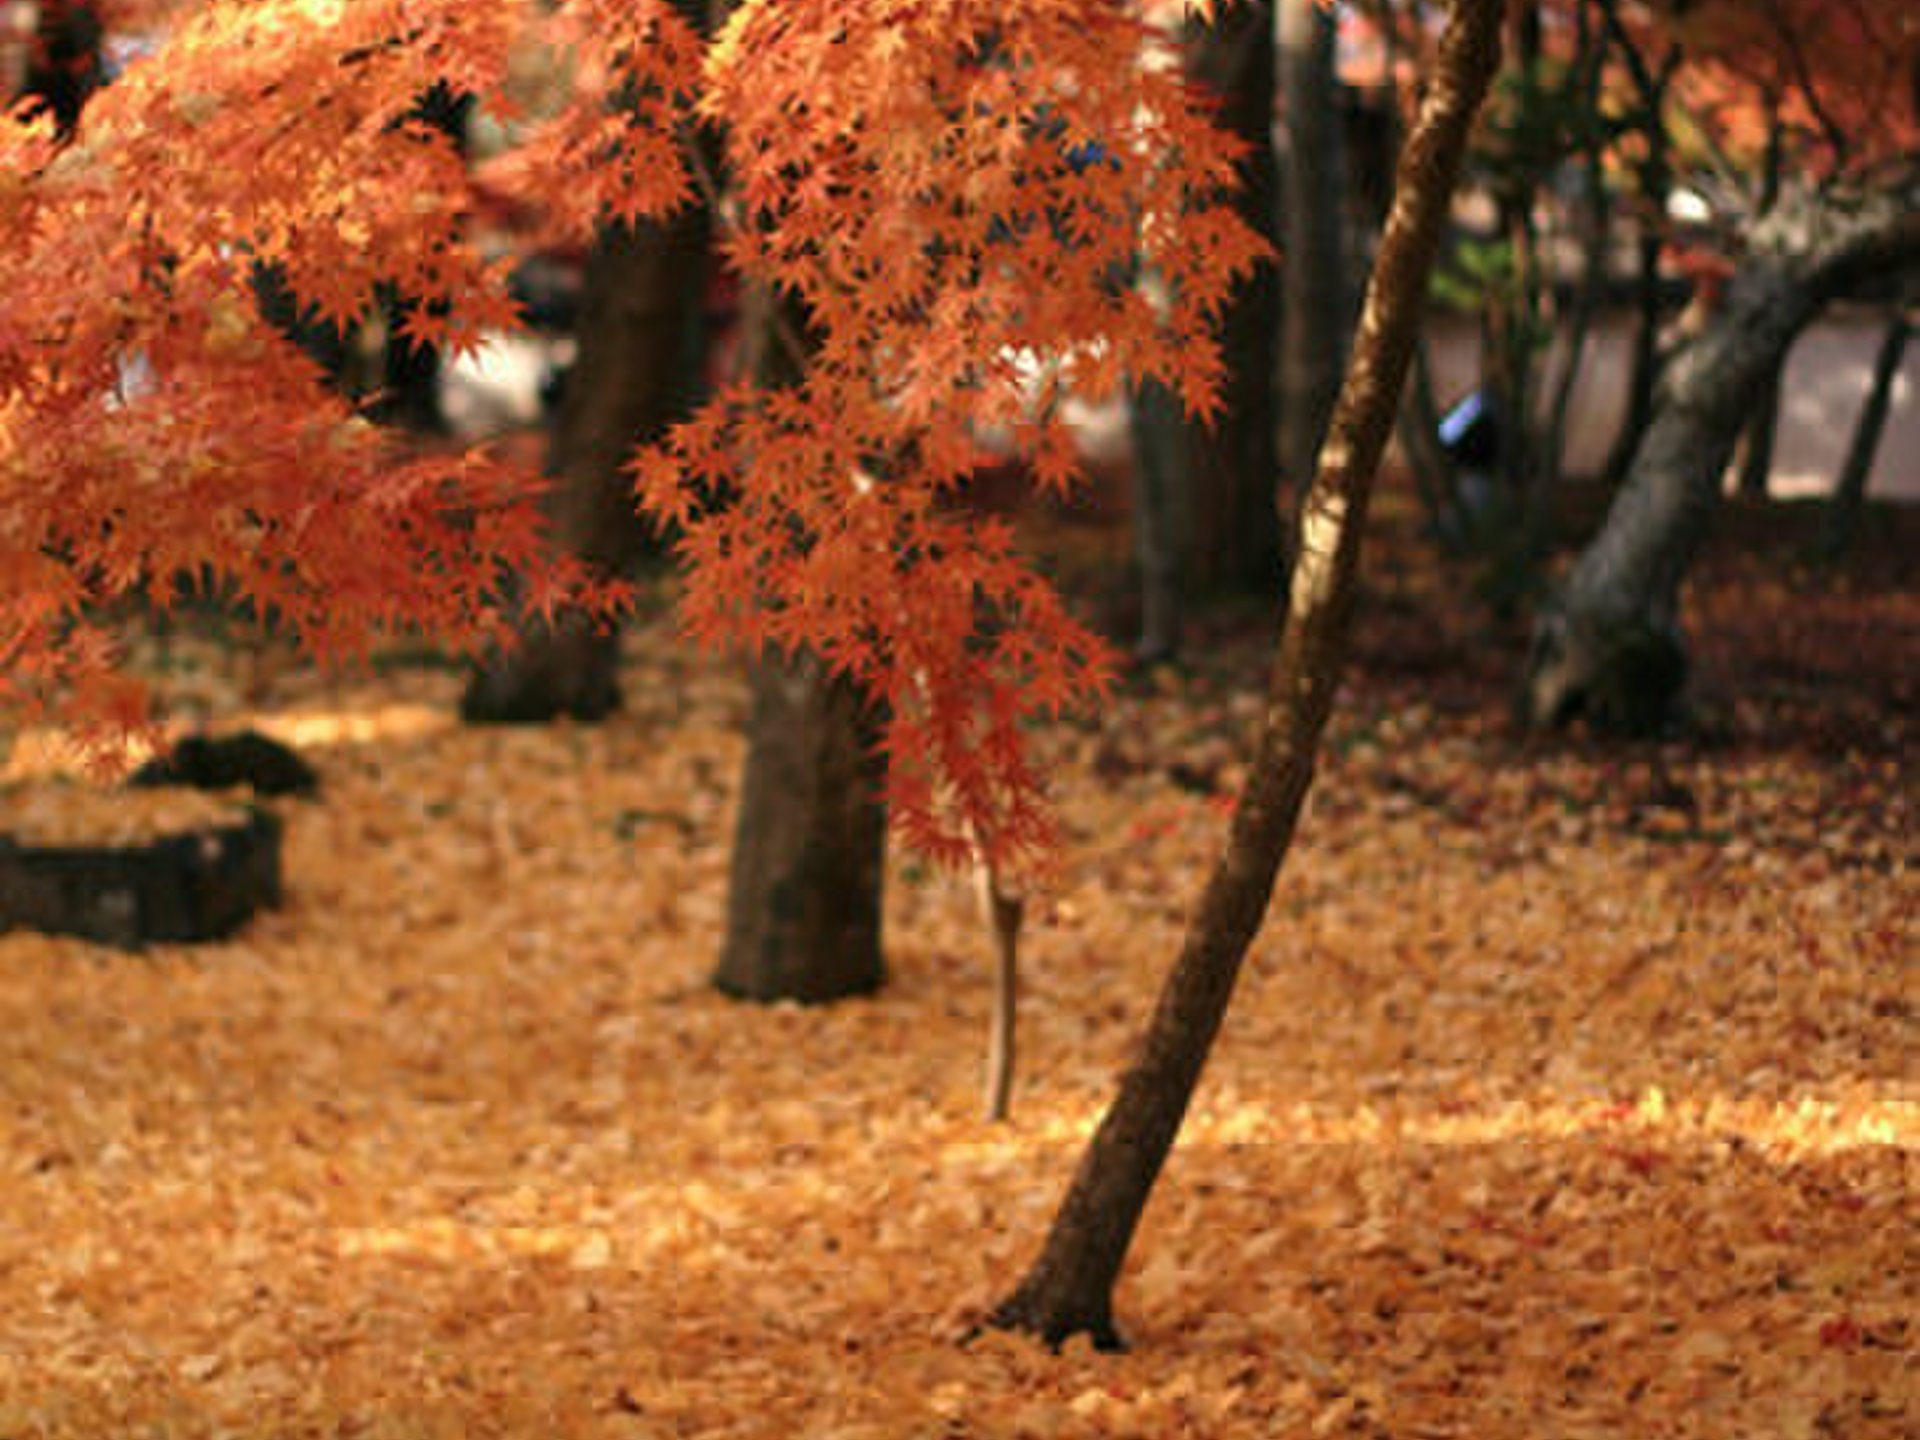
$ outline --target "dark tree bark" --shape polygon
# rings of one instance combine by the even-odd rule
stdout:
[[[1537,726],[1560,726],[1579,716],[1600,731],[1629,735],[1658,733],[1676,718],[1687,665],[1678,617],[1681,583],[1717,504],[1730,456],[1757,400],[1796,336],[1832,298],[1873,276],[1920,264],[1920,214],[1912,192],[1888,190],[1848,209],[1817,195],[1785,202],[1751,234],[1750,250],[1702,332],[1666,365],[1652,422],[1599,534],[1581,554],[1556,595],[1537,618],[1522,700],[1524,717]]]
[[[1175,415],[1183,434],[1188,502],[1179,513],[1185,531],[1175,537],[1193,589],[1221,594],[1270,595],[1281,582],[1283,537],[1274,486],[1278,468],[1275,399],[1278,335],[1279,279],[1274,265],[1262,264],[1239,283],[1222,318],[1220,336],[1226,368],[1221,413],[1211,427],[1191,426]],[[1220,97],[1219,123],[1249,145],[1238,204],[1241,218],[1270,241],[1276,237],[1276,161],[1272,131],[1276,46],[1266,3],[1243,3],[1226,11],[1195,39],[1188,68],[1198,82]]]
[[[1651,420],[1661,363],[1659,337],[1664,308],[1659,264],[1665,242],[1665,215],[1672,184],[1670,137],[1663,117],[1668,88],[1682,56],[1679,45],[1671,45],[1656,71],[1622,24],[1617,0],[1602,0],[1601,11],[1607,32],[1624,59],[1640,100],[1639,121],[1647,149],[1638,169],[1641,191],[1638,224],[1636,298],[1637,320],[1632,341],[1627,410],[1602,471],[1610,484],[1620,482]]]
[[[1781,363],[1768,382],[1762,402],[1754,414],[1743,442],[1737,491],[1744,500],[1763,501],[1767,498],[1777,435],[1779,410],[1786,357],[1783,353]],[[1763,167],[1760,209],[1765,210],[1778,203],[1783,177],[1786,129],[1779,95],[1768,93],[1764,101],[1771,117]]]
[[[1281,0],[1275,15],[1281,88],[1284,100],[1281,239],[1284,257],[1281,270],[1280,459],[1282,473],[1292,484],[1304,486],[1313,469],[1340,386],[1348,312],[1344,268],[1343,218],[1346,169],[1340,139],[1334,55],[1336,21],[1332,10],[1310,0]]]
[[[708,254],[708,223],[703,211],[689,208],[670,220],[603,232],[588,263],[575,359],[550,436],[547,468],[558,480],[549,500],[555,543],[607,578],[630,572],[646,549],[646,532],[636,510],[625,465],[636,447],[691,411],[701,395],[706,337],[702,314]],[[579,616],[565,616],[550,624],[529,617],[515,646],[491,658],[473,675],[462,701],[462,717],[474,722],[541,723],[563,715],[586,721],[601,719],[618,706],[618,634]]]
[[[870,992],[883,983],[882,912],[886,820],[880,720],[853,682],[834,678],[816,657],[765,655],[752,666],[748,744],[729,880],[728,929],[713,983],[725,993],[762,1002],[789,1000],[814,1003]],[[762,386],[785,387],[799,381],[812,343],[800,302],[755,288],[745,296],[739,365]]]
[[[1141,616],[1135,654],[1141,662],[1154,663],[1176,659],[1181,647],[1184,627],[1184,591],[1189,558],[1187,534],[1191,517],[1195,435],[1177,396],[1157,380],[1137,386],[1130,398],[1130,425],[1133,444],[1132,491],[1132,525],[1140,577]]]
[[[1421,319],[1429,276],[1471,124],[1498,61],[1501,0],[1456,0],[1433,75],[1399,164],[1395,200],[1368,289],[1356,347],[1305,504],[1288,612],[1274,664],[1265,719],[1224,854],[1216,864],[1136,1056],[1085,1154],[1036,1263],[990,1318],[994,1325],[1033,1333],[1052,1345],[1083,1332],[1105,1347],[1120,1343],[1112,1313],[1112,1291],[1151,1189],[1179,1130],[1251,941],[1260,926],[1311,779],[1317,745],[1342,671],[1364,515]]]
[[[1434,394],[1429,349],[1422,339],[1415,346],[1396,421],[1396,431],[1433,533],[1448,552],[1460,552],[1467,543],[1470,521],[1460,502],[1458,472],[1449,453],[1439,440],[1438,432],[1441,416]]]
[[[87,101],[104,79],[102,48],[104,29],[95,5],[83,0],[40,0],[32,49],[26,65],[23,89],[25,97],[38,101],[53,116],[58,135],[70,138]]]
[[[1748,423],[1742,443],[1737,493],[1745,500],[1764,501],[1768,496],[1777,429],[1779,404],[1786,357],[1783,353],[1781,364],[1766,383],[1760,401]]]
[[[1818,550],[1822,562],[1832,565],[1842,559],[1851,545],[1887,416],[1890,410],[1894,383],[1899,374],[1913,323],[1902,307],[1890,319],[1877,352],[1869,389],[1831,498],[1824,513]]]
[[[1602,86],[1606,70],[1606,47],[1599,38],[1590,9],[1582,3],[1575,11],[1575,65],[1578,102],[1585,113],[1596,118],[1583,127],[1577,142],[1582,162],[1582,196],[1576,208],[1582,274],[1563,324],[1565,358],[1554,379],[1537,448],[1540,482],[1530,489],[1529,545],[1537,556],[1549,548],[1557,518],[1559,491],[1565,478],[1566,440],[1573,399],[1587,357],[1593,324],[1605,294],[1612,235],[1606,177],[1605,131],[1598,119]]]
[[[821,1002],[872,991],[882,983],[881,910],[885,814],[881,801],[885,775],[876,720],[851,682],[831,678],[814,657],[786,660],[768,656],[753,667],[749,748],[732,857],[727,932],[714,983],[725,993],[757,1001]]]

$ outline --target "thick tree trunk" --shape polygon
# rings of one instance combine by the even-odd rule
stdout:
[[[1823,563],[1836,564],[1851,545],[1874,462],[1913,324],[1904,309],[1897,310],[1887,325],[1874,365],[1868,393],[1856,426],[1833,493],[1823,516],[1818,552]]]
[[[1429,89],[1400,159],[1395,199],[1364,305],[1358,341],[1305,504],[1289,603],[1255,759],[1229,835],[1134,1061],[1086,1152],[1038,1259],[1012,1294],[993,1312],[991,1323],[1036,1334],[1052,1345],[1083,1332],[1105,1347],[1118,1344],[1111,1293],[1152,1187],[1176,1137],[1250,944],[1262,921],[1312,776],[1315,753],[1342,668],[1364,515],[1420,322],[1431,267],[1471,124],[1498,60],[1501,0],[1456,0]]]
[[[1676,716],[1687,664],[1678,619],[1681,584],[1718,501],[1729,459],[1757,400],[1797,334],[1833,296],[1873,275],[1920,263],[1920,217],[1907,194],[1880,194],[1866,207],[1843,212],[1817,199],[1782,207],[1752,236],[1752,248],[1703,332],[1666,366],[1652,420],[1605,523],[1537,620],[1521,707],[1531,724],[1550,727],[1583,717],[1594,729],[1619,734],[1656,734]]]
[[[726,940],[713,983],[726,993],[757,1001],[821,1002],[875,990],[882,983],[881,910],[885,813],[881,803],[884,775],[877,724],[856,686],[830,677],[817,658],[790,660],[768,655],[753,667],[749,747],[733,851]]]
[[[885,979],[881,935],[886,820],[880,722],[856,684],[833,677],[815,656],[785,657],[769,653],[752,666],[748,748],[730,870],[727,933],[713,983],[725,993],[761,1002],[788,1000],[815,1003],[873,991]],[[742,373],[771,389],[793,385],[802,375],[811,341],[800,303],[755,287],[745,296],[739,362]]]
[[[52,115],[59,136],[71,137],[83,108],[104,77],[102,46],[105,31],[96,5],[85,0],[40,0],[32,49],[27,57],[23,88],[25,95],[39,102]]]
[[[698,402],[705,365],[702,311],[708,249],[705,213],[691,208],[670,220],[602,234],[588,264],[576,355],[549,443],[548,469],[558,479],[550,500],[555,542],[604,577],[628,573],[643,553],[646,539],[624,467],[636,446],[686,414]],[[601,719],[618,706],[618,635],[576,615],[548,624],[529,617],[515,648],[490,658],[473,676],[462,702],[462,716],[475,722],[540,723],[564,715],[587,721]]]
[[[1276,32],[1285,116],[1282,179],[1282,330],[1280,364],[1280,460],[1282,472],[1293,485],[1304,486],[1312,472],[1340,386],[1348,312],[1343,262],[1344,175],[1334,63],[1335,17],[1331,9],[1310,0],[1280,0],[1276,15]]]
[[[1180,511],[1186,532],[1177,537],[1187,574],[1181,578],[1195,589],[1220,594],[1271,595],[1281,582],[1283,539],[1274,485],[1278,467],[1275,398],[1278,335],[1279,279],[1274,264],[1257,266],[1237,287],[1222,318],[1220,337],[1226,368],[1221,414],[1209,428],[1180,423],[1186,448],[1188,504]],[[1189,67],[1196,80],[1220,96],[1219,123],[1249,145],[1237,207],[1244,221],[1270,240],[1276,236],[1276,163],[1272,129],[1275,77],[1274,31],[1264,4],[1246,3],[1228,9],[1195,42]]]

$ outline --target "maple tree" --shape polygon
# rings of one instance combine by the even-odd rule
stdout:
[[[1236,803],[1230,835],[1211,872],[1135,1058],[1085,1152],[1039,1257],[991,1317],[996,1325],[1035,1333],[1054,1345],[1083,1333],[1104,1349],[1120,1343],[1111,1308],[1114,1287],[1152,1188],[1183,1121],[1253,939],[1261,926],[1313,777],[1317,751],[1342,674],[1364,524],[1377,468],[1396,412],[1436,253],[1472,126],[1499,60],[1501,0],[1456,0],[1416,122],[1402,149],[1391,210],[1362,310],[1356,345],[1302,509],[1301,539],[1254,756]]]
[[[286,2],[183,6],[163,49],[92,101],[70,145],[43,124],[10,124],[0,153],[10,310],[4,353],[8,598],[0,633],[14,699],[108,671],[94,608],[133,595],[169,604],[183,580],[239,596],[323,655],[358,652],[395,626],[416,625],[468,645],[499,637],[504,575],[527,575],[532,605],[616,603],[619,587],[565,573],[541,555],[534,478],[490,452],[407,454],[323,391],[313,364],[257,317],[248,287],[258,266],[272,266],[321,322],[347,323],[389,286],[415,299],[406,334],[455,351],[513,322],[501,261],[483,256],[468,231],[470,180],[448,145],[410,117],[417,96],[438,85],[496,100],[516,45],[571,46],[576,94],[488,177],[535,200],[553,237],[583,240],[597,224],[659,215],[686,197],[685,147],[694,110],[722,129],[740,217],[725,241],[732,264],[803,301],[820,343],[791,392],[732,387],[638,464],[641,502],[676,531],[690,570],[688,624],[719,642],[810,648],[886,700],[893,812],[920,845],[941,856],[1034,851],[1047,840],[1038,778],[1021,754],[1020,719],[1099,691],[1108,669],[1104,649],[1018,561],[1004,525],[968,523],[942,501],[979,461],[976,426],[1006,427],[1044,485],[1069,484],[1075,467],[1060,397],[1109,395],[1128,377],[1158,377],[1204,412],[1219,374],[1207,322],[1261,247],[1226,205],[1234,157],[1172,72],[1140,62],[1154,35],[1128,8],[1085,1],[1044,6],[745,4],[707,46],[667,4],[590,0],[556,6]],[[1138,259],[1158,269],[1175,299],[1165,314],[1114,280]]]

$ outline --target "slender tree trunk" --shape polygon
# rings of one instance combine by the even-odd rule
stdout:
[[[1140,1047],[1084,1156],[1039,1258],[1010,1296],[993,1312],[991,1323],[1036,1334],[1052,1345],[1083,1332],[1105,1347],[1120,1343],[1112,1313],[1112,1291],[1151,1189],[1179,1130],[1251,941],[1260,926],[1312,776],[1315,753],[1341,672],[1365,511],[1424,308],[1427,283],[1471,124],[1498,61],[1501,0],[1456,0],[1431,83],[1399,162],[1396,197],[1368,290],[1357,345],[1303,510],[1301,543],[1257,751],[1224,851],[1213,872]]]
[[[1744,500],[1763,501],[1768,497],[1786,356],[1770,378],[1762,401],[1754,415],[1744,439],[1736,491]],[[1778,200],[1783,177],[1785,132],[1780,96],[1769,93],[1764,101],[1771,118],[1764,160],[1760,210],[1770,209]]]
[[[1434,536],[1449,554],[1465,547],[1468,523],[1459,502],[1459,476],[1452,458],[1439,439],[1440,409],[1434,392],[1431,353],[1424,330],[1417,338],[1396,421],[1396,433]],[[1402,140],[1401,107],[1396,81],[1402,56],[1396,0],[1376,0],[1371,8],[1373,22],[1379,27],[1385,47],[1385,99],[1377,102],[1385,117],[1385,150],[1380,163],[1383,170],[1391,168],[1392,156]],[[1383,228],[1392,199],[1390,174],[1369,210],[1370,228]]]
[[[1449,553],[1459,551],[1466,544],[1468,523],[1458,500],[1459,478],[1452,460],[1437,436],[1441,416],[1433,392],[1429,349],[1423,337],[1416,344],[1397,417],[1397,433],[1435,536]]]
[[[1781,388],[1786,358],[1783,354],[1781,365],[1766,382],[1760,402],[1749,421],[1742,440],[1737,493],[1745,500],[1763,501],[1767,498],[1775,444]]]
[[[1665,215],[1671,187],[1670,140],[1663,115],[1667,90],[1682,55],[1679,45],[1670,45],[1658,71],[1652,69],[1621,20],[1619,0],[1601,0],[1602,19],[1608,33],[1622,54],[1639,95],[1646,154],[1638,169],[1641,186],[1636,297],[1638,318],[1631,352],[1627,410],[1602,472],[1610,485],[1623,478],[1651,418],[1661,362],[1659,338],[1663,308],[1660,275],[1660,260],[1665,240]]]
[[[1530,583],[1535,583],[1551,549],[1559,522],[1561,494],[1566,476],[1566,440],[1572,401],[1588,356],[1593,323],[1606,291],[1611,235],[1605,173],[1604,132],[1597,118],[1580,133],[1583,192],[1573,211],[1581,259],[1580,278],[1556,326],[1564,340],[1561,362],[1547,397],[1534,452],[1534,483],[1529,487],[1526,526]],[[1597,117],[1607,54],[1590,7],[1583,3],[1575,7],[1575,51],[1566,96],[1586,114]],[[1550,273],[1545,280],[1549,289],[1556,289]]]
[[[1284,101],[1281,238],[1284,257],[1281,272],[1280,440],[1282,473],[1294,486],[1304,486],[1312,472],[1340,386],[1348,318],[1343,261],[1344,174],[1334,65],[1335,15],[1315,0],[1279,0],[1275,16],[1281,89]]]
[[[700,398],[706,338],[701,309],[708,263],[708,224],[704,211],[691,208],[668,220],[603,232],[589,260],[578,334],[578,350],[550,436],[547,467],[558,480],[549,500],[555,543],[604,577],[629,573],[646,549],[646,532],[635,506],[625,465],[636,447],[691,411]],[[601,719],[618,706],[618,634],[577,616],[564,616],[549,624],[529,616],[515,647],[489,658],[472,678],[462,701],[462,716],[474,722],[539,723],[564,715],[587,721]]]
[[[1273,483],[1278,470],[1275,395],[1278,337],[1279,279],[1273,264],[1256,267],[1235,289],[1221,321],[1221,344],[1226,366],[1221,413],[1210,427],[1191,426],[1178,416],[1186,464],[1181,550],[1187,586],[1216,593],[1271,595],[1283,576],[1283,536]],[[1266,4],[1248,2],[1226,11],[1197,37],[1190,52],[1189,73],[1220,98],[1219,123],[1249,145],[1238,206],[1242,219],[1271,241],[1276,235],[1276,164],[1272,124],[1275,78],[1273,30]]]
[[[1018,990],[1018,945],[1024,918],[1024,899],[1006,889],[992,863],[982,858],[976,867],[982,918],[992,944],[993,984],[985,1090],[985,1117],[992,1122],[1004,1121],[1009,1114],[1016,1067]]]
[[[1538,616],[1521,704],[1526,718],[1536,726],[1560,725],[1579,717],[1600,731],[1628,734],[1658,733],[1675,718],[1687,666],[1679,622],[1680,587],[1721,494],[1726,467],[1755,402],[1799,332],[1833,296],[1866,278],[1920,264],[1920,216],[1911,193],[1882,193],[1869,205],[1840,210],[1814,197],[1755,227],[1751,250],[1701,334],[1668,364],[1653,419],[1603,527],[1572,568],[1555,599]]]
[[[1582,226],[1583,275],[1565,324],[1565,355],[1551,394],[1537,455],[1544,482],[1538,489],[1539,506],[1530,518],[1535,539],[1543,548],[1550,544],[1556,516],[1558,490],[1566,471],[1566,440],[1572,404],[1588,354],[1593,324],[1605,285],[1610,228],[1605,214],[1607,206],[1599,156],[1592,156],[1587,179],[1588,195]]]
[[[1180,651],[1184,626],[1183,594],[1188,551],[1187,534],[1192,486],[1193,435],[1179,399],[1160,382],[1149,381],[1135,389],[1130,399],[1130,424],[1134,451],[1132,473],[1132,524],[1140,575],[1141,617],[1135,653],[1140,661],[1152,663],[1174,659]]]
[[[1639,222],[1643,231],[1637,243],[1639,261],[1635,289],[1636,320],[1632,338],[1627,387],[1628,405],[1603,470],[1608,483],[1619,483],[1650,423],[1656,382],[1660,368],[1659,335],[1663,312],[1659,264],[1664,242],[1654,223],[1643,217]]]
[[[1855,428],[1835,489],[1824,513],[1818,550],[1823,563],[1837,564],[1851,545],[1891,402],[1895,382],[1900,372],[1912,326],[1910,318],[1902,307],[1890,319],[1877,352],[1868,394]]]

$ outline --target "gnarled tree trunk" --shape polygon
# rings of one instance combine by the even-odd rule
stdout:
[[[1870,276],[1920,263],[1920,220],[1912,193],[1885,191],[1847,209],[1817,195],[1779,207],[1753,235],[1751,248],[1703,331],[1665,367],[1651,421],[1605,523],[1537,619],[1522,701],[1525,717],[1536,726],[1560,725],[1579,717],[1608,734],[1656,734],[1676,717],[1686,672],[1686,654],[1679,624],[1680,586],[1716,507],[1733,448],[1793,340],[1830,300]]]
[[[1290,598],[1255,759],[1223,854],[1213,871],[1141,1045],[1087,1150],[1035,1265],[991,1317],[991,1323],[1036,1334],[1053,1345],[1082,1332],[1109,1348],[1120,1343],[1112,1314],[1113,1287],[1155,1180],[1178,1133],[1249,946],[1264,916],[1312,776],[1317,747],[1342,669],[1365,511],[1417,333],[1431,267],[1471,124],[1498,60],[1501,0],[1456,0],[1435,72],[1399,162],[1395,200],[1370,283],[1356,348],[1306,500]]]

